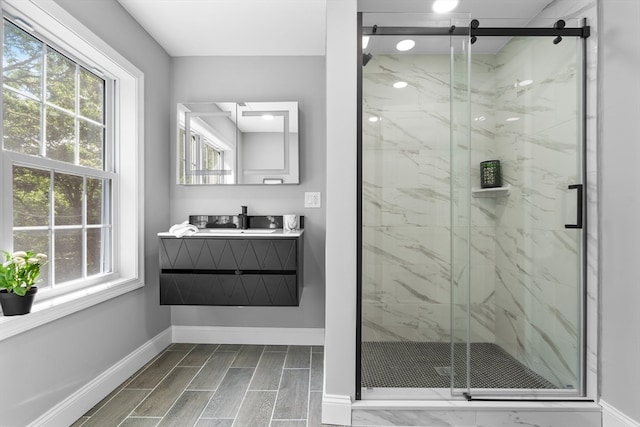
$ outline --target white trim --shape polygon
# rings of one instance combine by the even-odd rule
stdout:
[[[323,394],[322,405],[322,423],[325,424],[350,426],[352,421],[351,416],[351,408],[352,402],[350,396]]]
[[[172,342],[177,343],[222,344],[253,344],[276,345],[324,345],[324,328],[280,328],[258,327],[236,327],[214,326],[174,326],[172,328]]]
[[[171,329],[168,328],[144,344],[71,395],[37,418],[28,426],[54,426],[71,425],[91,408],[125,381],[148,362],[163,351],[171,342]]]
[[[602,427],[640,427],[640,422],[634,420],[611,405],[605,401],[601,399],[598,404],[602,407]]]
[[[30,314],[19,316],[0,316],[0,341],[4,340],[37,327],[98,304],[144,286],[143,282],[139,280],[132,280],[127,282],[105,283],[81,290],[73,294],[47,300],[40,303],[36,302]]]

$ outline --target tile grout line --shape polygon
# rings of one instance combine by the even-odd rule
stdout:
[[[311,427],[309,425],[310,420],[311,398],[311,381],[313,365],[313,348],[312,346],[310,350],[309,361],[309,376],[308,389],[307,408],[307,412],[306,423],[307,427]]]
[[[270,419],[269,426],[271,427],[272,423],[273,423],[273,419],[275,412],[276,405],[278,401],[279,394],[283,376],[284,372],[284,366],[286,366],[286,362],[288,357],[289,357],[289,350],[290,346],[287,346],[287,351],[285,354],[285,358],[282,366],[280,378],[274,402]]]
[[[248,383],[246,389],[239,405],[238,410],[235,415],[233,420],[232,427],[234,427],[236,423],[240,409],[241,409],[244,402],[249,391],[249,389],[257,371],[257,369],[258,365],[264,354],[264,349],[266,348],[266,344],[263,348],[255,367],[253,367],[253,372],[251,378]],[[275,400],[274,402],[274,407],[275,405]]]
[[[222,376],[220,382],[215,390],[209,390],[213,392],[210,398],[204,406],[194,425],[195,426],[199,421],[203,419],[202,415],[214,397],[218,389],[220,384],[228,373],[235,360],[239,354],[242,347],[241,345],[240,348],[236,353],[236,356],[231,362]],[[208,362],[213,355],[220,348],[221,344],[218,344],[218,346],[212,354],[207,360]],[[185,392],[187,389],[185,387]],[[204,368],[204,363],[203,366]]]

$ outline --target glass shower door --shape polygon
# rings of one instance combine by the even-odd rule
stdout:
[[[582,227],[583,181],[583,67],[579,40],[567,36],[557,44],[547,37],[478,37],[473,45],[468,36],[451,35],[450,29],[467,27],[468,15],[456,22],[432,16],[370,13],[362,16],[362,28],[367,30],[361,54],[360,213],[360,272],[359,385],[363,399],[430,398],[489,396],[521,398],[581,396],[583,387],[583,232]],[[489,160],[500,160],[502,184],[498,187],[481,187],[480,163]],[[415,48],[402,52],[397,45],[406,39],[414,40]]]
[[[363,28],[369,31],[362,52],[361,80],[362,84],[361,181],[361,260],[360,386],[363,399],[411,398],[432,399],[448,398],[451,384],[451,247],[450,243],[451,223],[451,127],[464,134],[468,128],[468,108],[451,111],[452,37],[457,65],[464,64],[468,54],[462,49],[469,36],[448,36],[451,25],[464,29],[470,21],[467,14],[452,18],[425,14],[370,14],[362,16]],[[455,74],[456,96],[468,97],[468,65],[463,65]],[[459,170],[467,176],[456,187],[469,196],[468,161]],[[411,39],[416,45],[410,50],[398,50],[398,43]],[[460,342],[466,342],[466,332],[455,330]]]
[[[450,274],[451,312],[450,324],[451,358],[449,373],[452,395],[458,395],[469,392],[470,364],[469,350],[470,336],[470,266],[470,200],[471,196],[470,165],[471,146],[470,103],[470,73],[471,61],[469,37],[451,37],[450,42],[450,141],[451,162],[450,166],[451,228],[451,270]]]
[[[469,104],[462,96],[452,96],[452,114],[458,110],[460,123],[468,123],[469,144],[465,145],[466,132],[452,130],[452,216],[452,363],[454,367],[452,386],[453,394],[490,395],[542,398],[546,396],[581,395],[583,372],[583,198],[583,69],[579,39],[566,39],[557,44],[544,37],[512,37],[494,54],[473,56],[471,60]],[[482,188],[480,163],[487,160],[500,160],[502,185],[496,188]],[[468,122],[460,115],[467,105],[469,109]],[[481,50],[483,39],[479,38],[474,50]]]

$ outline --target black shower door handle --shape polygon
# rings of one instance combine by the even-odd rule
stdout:
[[[575,224],[565,224],[565,228],[574,229],[583,229],[583,184],[576,184],[572,185],[568,185],[568,189],[578,189],[577,196],[577,210],[576,208],[577,215]]]

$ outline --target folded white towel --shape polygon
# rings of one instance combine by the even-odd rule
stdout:
[[[176,224],[170,227],[169,232],[173,234],[177,237],[190,236],[196,233],[198,229],[195,225],[189,224],[188,220],[183,222],[184,223]]]

